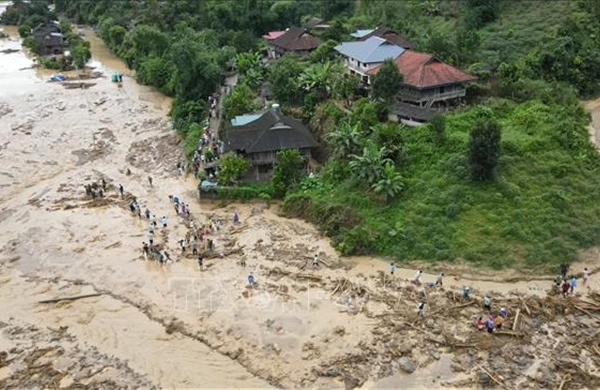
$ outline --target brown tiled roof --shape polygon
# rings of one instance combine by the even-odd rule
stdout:
[[[318,47],[320,43],[319,39],[309,34],[305,29],[297,27],[292,27],[282,35],[270,42],[272,45],[287,51],[309,51]]]
[[[405,49],[411,49],[416,46],[411,42],[390,29],[385,27],[379,27],[367,35],[365,35],[359,40],[364,41],[373,36],[379,37],[385,39],[390,42]]]
[[[239,150],[243,150],[247,153],[254,153],[274,151],[289,149],[296,149],[313,148],[319,145],[308,128],[301,122],[288,116],[284,116],[275,109],[270,109],[259,118],[244,125],[230,128],[225,132],[225,147],[226,151]]]
[[[431,55],[410,50],[406,50],[394,60],[404,79],[404,84],[420,89],[428,88],[447,85],[472,81],[477,78],[459,69],[438,60]],[[367,71],[370,75],[374,75],[378,73],[380,66]]]

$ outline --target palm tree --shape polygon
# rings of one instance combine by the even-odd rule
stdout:
[[[334,154],[339,158],[346,158],[359,152],[361,145],[361,136],[358,125],[352,125],[347,122],[342,122],[337,128],[337,129],[331,132],[326,135],[327,140],[331,143],[334,149]]]
[[[339,75],[343,74],[343,69],[340,64],[333,64],[330,62],[323,63],[325,64],[317,63],[313,64],[305,69],[303,73],[300,76],[300,86],[307,92],[315,92],[321,100],[328,98]]]
[[[238,53],[235,58],[235,62],[236,68],[239,74],[244,75],[248,72],[252,70],[262,74],[264,69],[264,65],[261,60],[260,54],[257,52]]]
[[[383,168],[382,174],[380,178],[375,182],[371,186],[372,191],[377,194],[381,194],[385,197],[386,201],[396,196],[401,193],[404,188],[404,184],[403,179],[392,163],[386,162]]]
[[[370,186],[379,181],[383,176],[386,164],[393,164],[389,158],[386,158],[387,151],[385,147],[378,148],[374,142],[369,141],[363,149],[362,155],[351,155],[350,167],[357,178],[366,182]]]

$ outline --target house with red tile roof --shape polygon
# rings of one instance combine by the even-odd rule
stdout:
[[[427,108],[431,107],[436,103],[443,102],[447,103],[453,100],[465,98],[467,84],[477,79],[475,77],[437,59],[432,55],[405,49],[394,61],[403,77],[404,82],[398,96],[399,100]],[[368,70],[370,78],[379,72],[380,66]]]
[[[286,33],[286,31],[271,31],[261,37],[267,41],[271,41],[277,38]]]
[[[319,39],[309,34],[308,29],[297,27],[291,27],[282,34],[273,39],[267,39],[268,51],[269,58],[276,59],[287,53],[295,53],[301,57],[307,56],[310,52],[318,47],[320,43]]]

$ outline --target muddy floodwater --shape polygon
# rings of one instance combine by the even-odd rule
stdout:
[[[171,100],[151,88],[136,84],[132,74],[90,30],[85,33],[93,51],[90,65],[104,74],[88,88],[70,88],[46,81],[51,72],[34,69],[31,58],[23,52],[14,28],[4,28],[12,37],[0,40],[0,54],[0,368],[0,388],[134,387],[181,388],[268,388],[272,387],[345,388],[472,388],[480,385],[480,368],[492,354],[486,348],[514,342],[526,358],[486,366],[495,380],[528,388],[554,387],[562,380],[541,363],[565,337],[585,337],[586,328],[571,336],[543,305],[550,283],[543,275],[526,278],[516,272],[475,273],[468,267],[441,265],[425,268],[421,285],[411,283],[416,269],[397,269],[394,275],[389,274],[387,261],[370,258],[341,258],[314,225],[280,216],[276,206],[259,203],[222,205],[199,201],[194,178],[180,175],[175,166],[183,160],[180,141],[166,117]],[[486,292],[513,313],[523,310],[522,325],[504,342],[473,331],[472,319],[483,313],[479,302],[460,304],[460,290],[467,284],[478,299]],[[213,229],[199,247],[204,253],[207,238],[214,242],[215,250],[205,256],[202,270],[188,251],[182,251],[178,242],[192,229],[202,226]],[[169,251],[172,261],[164,264],[143,257],[142,242],[149,240],[149,221],[158,220],[153,239],[162,251]],[[435,317],[452,307],[453,321],[442,324],[437,317],[419,319],[415,305],[423,301]],[[572,271],[599,267],[597,249],[582,254],[582,263],[574,265]],[[189,205],[191,217],[179,216],[168,197],[173,194]],[[100,189],[102,179],[107,184],[102,199],[88,197],[84,185],[95,183]],[[131,213],[128,207],[134,198],[152,214],[150,220]],[[597,273],[576,292],[582,296],[599,288]],[[425,286],[445,269],[444,287],[433,289]],[[116,70],[125,74],[123,89],[110,82],[110,74]],[[585,356],[584,369],[597,376],[595,356]],[[462,356],[464,345],[477,345],[478,353]],[[578,319],[573,319],[597,329],[597,320]],[[257,286],[248,289],[246,279],[252,272]],[[90,294],[86,299],[42,301]],[[538,305],[545,322],[533,323]],[[231,222],[234,210],[240,214],[241,224]],[[541,327],[548,330],[545,337],[534,332]],[[590,312],[592,303],[581,303],[583,309]],[[313,265],[313,255],[318,254],[319,265]],[[596,383],[591,375],[585,384]],[[162,216],[169,221],[163,229]]]

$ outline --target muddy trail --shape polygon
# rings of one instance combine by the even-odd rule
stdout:
[[[198,201],[193,178],[179,175],[175,165],[182,159],[180,142],[164,114],[171,101],[148,87],[138,86],[127,72],[122,90],[102,76],[89,88],[72,89],[44,81],[45,75],[31,68],[16,39],[0,40],[0,49],[20,49],[0,56],[0,285],[0,387],[92,388],[121,387],[200,387],[421,388],[426,387],[473,388],[483,386],[505,388],[600,388],[598,331],[600,307],[597,272],[566,299],[553,293],[550,277],[527,276],[514,272],[475,274],[469,268],[443,264],[426,267],[420,284],[411,283],[415,269],[397,269],[393,276],[388,273],[389,263],[374,258],[341,258],[313,225],[280,216],[276,206],[259,203],[225,205]],[[128,210],[133,198],[159,222],[154,237],[156,245],[169,252],[172,261],[162,264],[143,257],[142,242],[147,241],[150,221]],[[486,292],[492,298],[492,314],[505,307],[509,313],[502,329],[491,334],[476,330],[472,320],[485,314],[481,300]],[[95,69],[106,75],[124,66],[89,32]],[[199,249],[205,256],[201,270],[194,257],[177,243],[200,226],[208,231]],[[588,251],[571,272],[600,266],[597,251]],[[179,216],[168,197],[173,194],[189,205],[190,217]],[[105,181],[104,197],[94,199],[86,194],[85,185]],[[444,286],[428,287],[438,272],[445,272]],[[87,298],[44,303],[40,301],[90,294]],[[461,288],[471,286],[471,300],[461,298]],[[417,315],[417,303],[426,302],[423,318]],[[252,272],[257,284],[249,289],[246,279]],[[233,224],[233,211],[239,212],[241,223]],[[214,241],[214,251],[207,251],[207,239]],[[312,266],[313,255],[319,255],[319,266]],[[168,221],[166,229],[159,226],[163,215]]]

